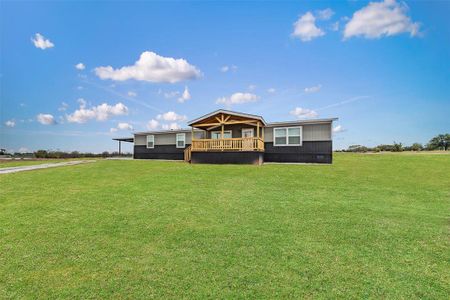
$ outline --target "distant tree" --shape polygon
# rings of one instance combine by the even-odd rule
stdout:
[[[413,151],[422,151],[423,149],[423,145],[419,143],[413,143],[410,148]]]
[[[403,148],[402,143],[396,143],[395,140],[393,146],[392,151],[395,152],[399,152],[403,151]]]
[[[118,152],[111,152],[105,151],[101,153],[82,152],[74,151],[70,152],[66,152],[58,150],[57,151],[51,150],[39,150],[35,152],[27,154],[21,153],[16,153],[13,155],[19,157],[27,155],[27,157],[34,154],[34,157],[39,158],[52,158],[63,159],[72,158],[95,157],[104,157],[102,158],[117,156],[124,156],[130,157],[133,154],[129,153],[123,153],[119,154]]]
[[[381,144],[383,145],[377,145],[379,146],[375,147],[379,149],[379,151],[393,151],[394,147],[393,145],[389,145]]]
[[[358,145],[350,145],[347,150],[349,152],[367,152],[369,150],[366,146]]]
[[[450,145],[450,134],[439,134],[431,139],[427,145],[427,148],[430,150],[443,150],[447,151]]]
[[[0,155],[6,155],[7,153],[6,149],[0,149]]]
[[[45,150],[36,150],[38,151],[34,152],[35,157],[38,158],[48,158],[48,152]]]

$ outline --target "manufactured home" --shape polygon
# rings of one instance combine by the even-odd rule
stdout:
[[[182,160],[193,163],[230,164],[260,164],[267,162],[332,163],[332,122],[338,118],[321,119],[267,123],[262,116],[220,109],[188,122],[190,129],[140,132],[134,133],[134,138],[119,138],[113,139],[119,142],[119,153],[121,142],[134,142],[134,159],[151,159]]]

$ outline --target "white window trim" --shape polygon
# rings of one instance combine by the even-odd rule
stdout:
[[[147,135],[146,138],[146,145],[147,149],[153,149],[155,145],[155,142],[154,135]],[[150,148],[148,145],[150,139],[153,144],[152,148],[151,146]]]
[[[230,133],[231,138],[232,136],[232,130],[224,130],[224,136],[225,134],[226,133]],[[211,131],[211,140],[212,138],[212,134],[215,133],[219,133],[220,136],[221,132],[222,131]]]
[[[241,133],[241,137],[244,137],[244,131],[251,131],[252,133],[252,137],[254,137],[254,129],[252,128],[242,128]]]
[[[185,148],[186,142],[186,134],[184,133],[177,133],[176,136],[176,148]],[[179,146],[178,143],[178,142],[182,140],[178,138],[180,137],[178,136],[183,136],[182,141],[183,139],[183,146]]]
[[[295,126],[293,127],[277,127],[273,128],[273,145],[276,146],[302,146],[303,138],[302,130],[302,126]],[[288,132],[289,131],[287,130],[292,128],[299,128],[300,130],[300,143],[298,144],[288,144],[289,138]],[[280,130],[282,129],[286,131],[286,142],[287,144],[277,144],[276,141],[276,137],[275,132],[276,130]]]

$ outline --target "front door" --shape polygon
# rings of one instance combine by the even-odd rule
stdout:
[[[244,151],[252,151],[253,149],[253,140],[254,132],[253,128],[244,128],[246,129],[242,129],[242,136],[243,140],[242,143],[242,147]]]

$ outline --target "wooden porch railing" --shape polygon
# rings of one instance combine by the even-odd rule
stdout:
[[[192,140],[192,151],[264,151],[264,141],[260,138],[227,138],[225,139],[196,139]]]

